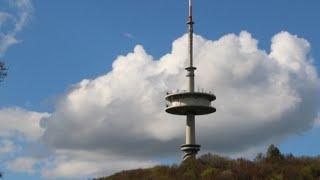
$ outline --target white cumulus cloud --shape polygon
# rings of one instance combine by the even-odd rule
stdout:
[[[44,129],[40,127],[40,119],[49,117],[49,113],[41,113],[28,111],[20,108],[2,108],[4,109],[0,109],[0,137],[3,138],[13,138],[18,136],[22,137],[28,141],[35,141],[39,139],[42,135],[44,131]]]
[[[258,41],[252,37],[250,33],[243,31],[239,35],[229,34],[215,41],[205,39],[200,36],[195,36],[195,64],[198,69],[196,73],[196,83],[199,89],[214,91],[217,97],[215,104],[217,112],[211,115],[198,117],[196,122],[198,142],[202,145],[202,152],[215,152],[235,154],[249,150],[255,149],[268,143],[277,143],[288,136],[309,130],[314,124],[318,111],[319,78],[309,56],[310,46],[307,40],[298,37],[287,32],[281,32],[273,36],[270,53],[258,48]],[[114,61],[111,72],[91,80],[86,79],[75,85],[59,102],[54,113],[49,118],[42,120],[42,124],[45,129],[43,140],[53,152],[69,151],[69,155],[80,150],[86,152],[104,154],[106,163],[116,163],[117,161],[108,161],[108,157],[133,157],[138,160],[145,161],[166,157],[177,157],[179,145],[183,143],[185,117],[171,116],[164,112],[164,96],[166,91],[184,88],[186,83],[185,70],[187,63],[187,35],[175,40],[171,52],[156,60],[139,45],[135,47],[134,51],[124,56],[120,56]],[[92,161],[73,157],[73,159],[65,162],[74,164],[80,168],[92,165]],[[60,174],[65,168],[57,163],[57,167],[53,169],[52,173]],[[111,173],[112,167],[102,165],[101,169]],[[84,174],[93,172],[88,167],[88,171],[82,170]],[[68,176],[79,174],[69,172]],[[50,174],[50,170],[46,170],[46,174]]]
[[[319,112],[315,122],[315,126],[318,127],[320,127],[320,112]]]
[[[0,156],[4,154],[6,155],[6,154],[15,152],[16,151],[19,149],[12,141],[4,139],[5,140],[1,140],[0,143]]]
[[[15,172],[23,172],[31,174],[35,173],[35,167],[34,167],[38,160],[33,158],[27,157],[19,157],[12,161],[7,164],[7,168],[12,171]]]
[[[141,161],[137,160],[133,157],[126,157],[112,156],[95,152],[81,151],[59,151],[54,159],[48,161],[42,169],[41,172],[44,177],[57,178],[74,178],[85,179],[99,176],[103,176],[107,174],[113,173],[117,171],[121,171],[125,169],[132,169],[149,167],[157,164],[152,161]]]

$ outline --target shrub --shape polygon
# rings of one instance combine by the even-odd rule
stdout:
[[[201,173],[201,177],[204,178],[213,178],[216,173],[217,175],[218,170],[215,168],[210,167],[208,168]]]

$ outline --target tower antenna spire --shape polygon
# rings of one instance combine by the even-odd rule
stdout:
[[[194,92],[194,72],[196,69],[197,68],[193,67],[193,34],[194,30],[193,28],[194,24],[193,17],[193,13],[192,0],[189,0],[189,15],[187,25],[188,23],[188,28],[189,44],[188,42],[189,48],[189,67],[188,67],[185,69],[189,72],[188,73],[187,77],[189,77],[189,90],[190,92]]]

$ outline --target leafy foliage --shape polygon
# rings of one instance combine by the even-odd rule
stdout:
[[[241,158],[237,159],[231,159],[227,157],[222,157],[217,155],[207,154],[203,155],[196,160],[191,159],[183,162],[181,165],[163,166],[158,166],[148,169],[141,169],[121,172],[109,177],[101,178],[97,180],[142,180],[146,179],[151,180],[182,180],[189,179],[187,180],[199,179],[208,180],[213,179],[224,180],[222,179],[231,180],[256,180],[260,179],[277,180],[292,180],[290,179],[305,180],[320,179],[320,157],[295,157],[291,154],[285,155],[281,154],[280,150],[275,145],[270,145],[266,153],[265,154],[259,153],[254,160],[249,160]]]
[[[284,159],[284,158],[279,149],[272,144],[272,145],[269,146],[267,151],[266,158],[268,161],[273,162],[279,162]]]

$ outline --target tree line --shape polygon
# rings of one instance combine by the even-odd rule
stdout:
[[[265,179],[270,180],[307,180],[320,179],[320,157],[296,157],[291,154],[282,154],[276,146],[270,145],[265,154],[259,153],[254,159],[250,160],[242,158],[234,159],[217,155],[209,154],[202,155],[198,159],[194,160],[191,159],[183,162],[179,165],[163,166],[157,166],[147,169],[140,169],[120,172],[108,177],[98,178],[97,180],[162,180],[210,180],[212,179],[217,180],[263,180]]]

